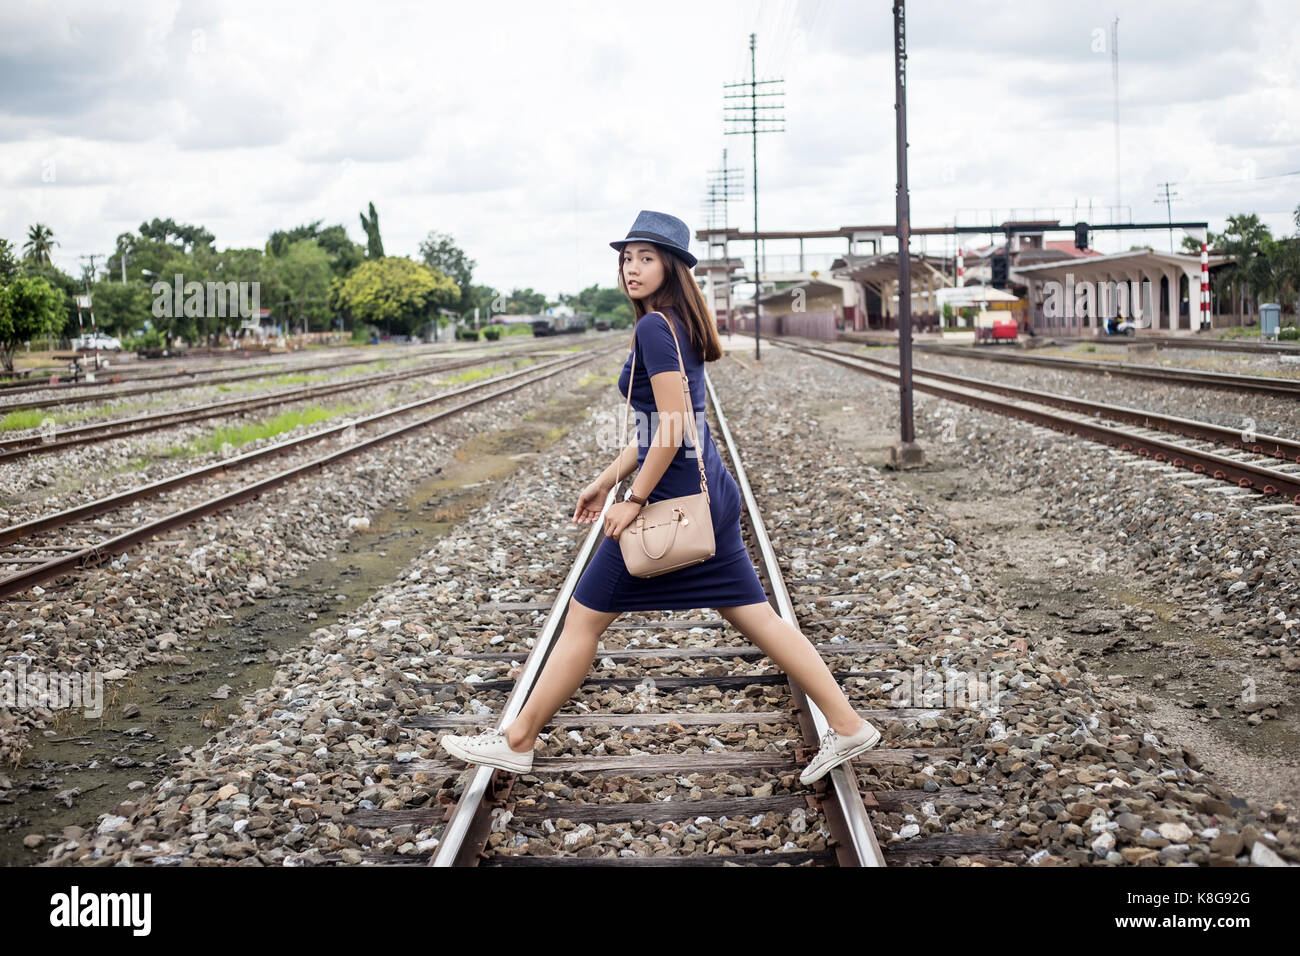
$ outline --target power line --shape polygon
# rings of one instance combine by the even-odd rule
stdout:
[[[1226,180],[1214,181],[1190,182],[1183,183],[1183,185],[1190,186],[1235,185],[1249,184],[1261,181],[1283,178],[1300,175],[1300,170],[1264,176],[1256,176]]]
[[[1171,254],[1175,251],[1173,245],[1172,218],[1171,205],[1172,199],[1179,198],[1177,193],[1171,193],[1171,187],[1177,184],[1167,182],[1157,185],[1163,191],[1163,196],[1159,196],[1153,201],[1158,204],[1163,201],[1166,204],[1168,221],[1170,225],[1169,231],[1170,249]]]

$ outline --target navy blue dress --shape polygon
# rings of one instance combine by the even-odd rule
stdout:
[[[715,556],[703,562],[650,578],[639,578],[628,573],[617,539],[604,537],[575,589],[574,598],[583,605],[597,611],[610,612],[728,607],[760,603],[768,600],[743,541],[740,526],[742,503],[737,483],[721,459],[705,419],[706,395],[703,358],[691,341],[685,324],[668,308],[665,314],[672,315],[695,411],[696,426],[704,456],[715,542]],[[644,422],[656,421],[649,416],[657,410],[650,375],[679,368],[677,348],[663,313],[649,313],[635,322],[636,367],[628,419],[628,441],[637,425],[639,411]],[[671,463],[648,497],[648,502],[700,493],[699,473],[688,432]],[[654,434],[654,427],[639,429],[638,467],[643,464]],[[617,382],[621,398],[626,400],[632,360],[631,350]]]

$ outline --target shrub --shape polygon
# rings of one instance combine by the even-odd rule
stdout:
[[[501,336],[501,327],[498,325],[490,325],[482,330],[485,339],[491,341],[499,340]]]

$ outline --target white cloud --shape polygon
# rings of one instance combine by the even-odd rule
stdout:
[[[556,293],[614,280],[615,256],[606,243],[623,235],[640,208],[664,209],[702,228],[706,184],[725,149],[743,184],[729,206],[732,226],[752,225],[750,140],[724,134],[724,85],[748,78],[748,33],[757,33],[759,78],[784,77],[785,132],[759,137],[762,228],[821,229],[894,220],[894,118],[890,5],[824,0],[692,3],[670,0],[646,8],[598,2],[384,3],[139,3],[6,3],[0,13],[0,235],[19,241],[33,221],[46,222],[60,241],[55,260],[73,270],[81,253],[109,251],[117,234],[156,216],[204,224],[223,246],[261,246],[271,231],[318,219],[343,223],[359,241],[358,212],[375,202],[388,252],[412,255],[429,230],[451,232],[479,264],[476,282]],[[913,226],[939,224],[984,210],[1114,202],[1111,59],[1093,40],[1107,32],[1112,11],[1094,7],[973,2],[956,5],[917,1],[909,6],[908,108]],[[1221,225],[1227,214],[1257,210],[1276,231],[1289,230],[1296,179],[1209,185],[1251,168],[1257,177],[1296,168],[1298,29],[1287,2],[1258,0],[1228,8],[1203,1],[1120,2],[1122,190],[1135,217],[1160,219],[1152,202],[1157,181],[1183,182],[1174,215]],[[807,252],[844,245],[806,242]],[[797,250],[769,242],[769,255]]]

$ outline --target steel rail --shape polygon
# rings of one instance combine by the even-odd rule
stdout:
[[[845,762],[829,771],[830,782],[827,788],[832,796],[822,803],[843,850],[848,851],[848,860],[840,853],[841,865],[883,867],[886,863],[849,762]],[[775,551],[767,534],[757,499],[749,482],[736,441],[731,432],[712,381],[706,370],[704,376],[707,391],[734,469],[734,473],[781,617],[798,630],[799,624]],[[814,753],[829,725],[824,715],[795,681],[787,677],[806,743]]]
[[[111,386],[103,391],[14,402],[0,402],[0,415],[13,411],[110,400],[141,394],[148,394],[210,386],[287,374],[299,374],[357,365],[364,365],[395,358],[391,356],[367,356],[311,365],[295,365],[245,372],[234,375],[219,375],[200,377],[198,373],[181,371],[173,374],[177,376],[189,376],[191,380],[173,382],[169,384],[135,387],[133,383],[119,383],[123,388],[107,381],[64,383],[37,387],[52,390],[65,387],[98,389],[104,386]],[[416,355],[423,358],[437,358],[439,354],[422,351]],[[513,345],[509,348],[512,352],[520,348]]]
[[[1240,448],[1245,451],[1300,463],[1300,442],[1279,436],[1254,433],[1251,439],[1244,438],[1245,431],[1202,421],[1073,397],[996,382],[976,377],[916,368],[915,372],[937,380],[979,389],[1086,414],[1160,430]],[[868,356],[852,355],[859,360],[889,368],[897,368],[897,364]]]
[[[69,572],[96,565],[162,532],[187,525],[202,517],[227,508],[346,458],[456,414],[590,361],[595,355],[586,355],[571,359],[563,359],[481,384],[480,389],[519,375],[538,372],[552,364],[562,363],[550,370],[418,420],[397,427],[206,501],[130,530],[107,540],[0,579],[0,597],[16,593]],[[380,416],[372,416],[370,420],[386,417],[432,401],[426,400]],[[241,459],[231,459],[199,471],[204,473],[221,468]],[[42,523],[82,509],[71,510],[26,524]],[[146,488],[126,493],[132,501]],[[4,531],[8,533],[26,526],[18,525]],[[169,484],[183,483],[173,479],[166,479]],[[348,426],[340,426],[330,432],[339,431]],[[445,400],[450,395],[438,396]]]
[[[373,373],[344,381],[318,385],[310,385],[248,398],[241,398],[203,404],[186,409],[155,412],[144,415],[85,424],[63,430],[60,437],[46,442],[39,434],[0,440],[0,463],[36,454],[49,453],[71,447],[145,433],[235,412],[241,413],[341,392],[351,391],[387,382],[438,374],[483,362],[481,358],[469,358],[438,365],[419,365],[413,368]],[[501,358],[525,357],[548,349],[519,350]]]
[[[1213,388],[1300,399],[1300,379],[1276,378],[1128,363],[1120,363],[1004,352],[994,352],[989,348],[978,349],[920,343],[917,347],[928,354],[1052,367],[1094,374],[1108,374],[1168,382],[1185,386]]]
[[[950,387],[932,381],[914,381],[916,388],[941,397],[1007,415],[1118,447],[1123,450],[1222,480],[1229,480],[1263,494],[1289,496],[1294,503],[1300,504],[1300,476],[1183,445],[1104,424],[1094,419],[1075,418],[1020,404],[1017,400],[1006,401],[978,391],[977,385]],[[861,361],[858,356],[779,342],[783,346],[807,353],[892,383],[897,381],[897,376]]]
[[[517,777],[486,765],[470,764],[470,776],[454,808],[449,813],[436,850],[428,865],[437,867],[472,866],[486,858],[483,849],[491,827],[492,807],[505,803]],[[504,729],[517,717],[543,669],[562,627],[572,595],[604,529],[599,518],[591,527],[516,678],[495,729]],[[840,847],[837,855],[841,865],[885,866],[885,862],[854,777],[843,764],[829,774],[831,798],[820,803]],[[735,469],[760,555],[783,618],[797,627],[797,619],[777,560],[761,518],[761,514],[713,385],[706,372],[706,389]],[[815,746],[828,726],[824,716],[792,680],[787,679],[805,743]],[[615,488],[607,494],[602,514],[614,502]]]

